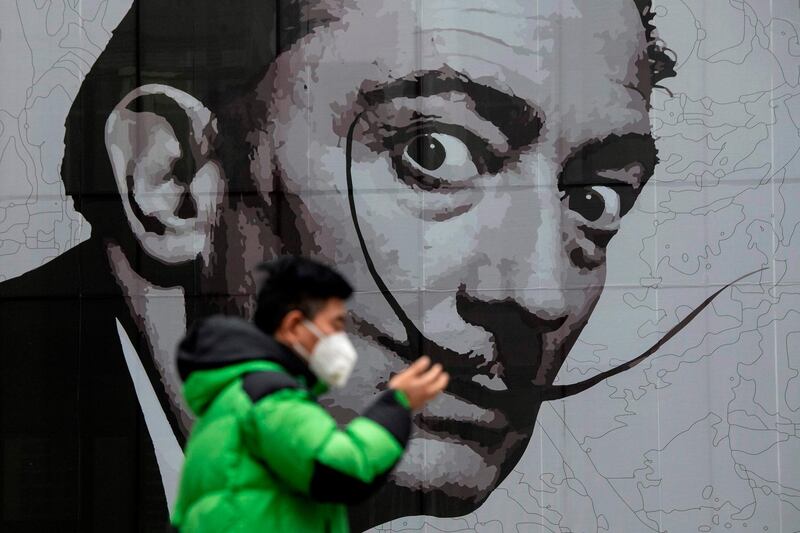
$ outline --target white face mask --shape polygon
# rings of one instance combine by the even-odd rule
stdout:
[[[321,380],[333,388],[340,388],[345,385],[351,374],[357,360],[357,352],[345,332],[341,332],[325,335],[311,322],[307,320],[303,324],[317,337],[318,341],[310,355],[300,344],[295,344],[294,349],[308,359],[310,370]]]

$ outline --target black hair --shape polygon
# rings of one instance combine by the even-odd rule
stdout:
[[[292,310],[300,310],[307,318],[312,319],[328,299],[335,298],[346,300],[353,294],[353,287],[334,269],[317,261],[298,256],[283,256],[259,265],[258,270],[266,275],[258,291],[256,308],[253,320],[257,327],[269,335],[274,334],[284,317]]]
[[[658,35],[656,27],[653,21],[655,17],[655,13],[652,6],[652,0],[634,0],[643,24],[646,33],[645,37],[647,42],[647,57],[649,66],[651,86],[654,88],[664,88],[659,83],[665,79],[676,76],[676,59],[673,51],[666,47]]]

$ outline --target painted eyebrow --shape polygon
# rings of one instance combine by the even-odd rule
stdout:
[[[559,188],[596,185],[604,183],[613,184],[621,184],[618,180],[607,178],[597,175],[599,171],[616,170],[623,169],[631,164],[638,163],[644,167],[643,175],[637,183],[629,183],[636,188],[641,188],[652,176],[658,161],[657,150],[654,137],[649,134],[630,133],[622,135],[612,134],[600,139],[590,141],[574,149],[568,157],[558,181]]]
[[[544,124],[543,112],[522,98],[473,81],[462,73],[436,70],[416,73],[412,76],[391,81],[361,94],[363,99],[368,106],[376,106],[400,98],[427,97],[447,93],[461,93],[467,95],[473,102],[476,113],[496,126],[505,136],[513,149],[517,149],[533,144],[539,137]]]

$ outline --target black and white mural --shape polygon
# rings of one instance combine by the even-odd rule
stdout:
[[[448,391],[417,416],[410,451],[380,494],[351,512],[354,531],[541,532],[792,532],[800,530],[800,281],[796,231],[800,225],[800,6],[795,1],[683,0],[224,0],[11,0],[0,4],[0,363],[3,531],[164,531],[193,417],[182,403],[174,346],[193,321],[213,313],[252,314],[255,264],[281,254],[305,254],[335,266],[356,286],[348,327],[361,358],[349,387],[320,399],[342,423],[352,418],[394,373],[424,352],[444,364],[453,377]]]

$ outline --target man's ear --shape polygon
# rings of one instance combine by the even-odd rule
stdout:
[[[165,85],[144,85],[133,90],[122,99],[106,120],[105,143],[128,223],[134,235],[147,254],[165,264],[178,264],[196,259],[199,255],[207,259],[211,248],[211,234],[224,193],[225,184],[221,165],[215,160],[213,150],[216,122],[210,111],[199,101],[187,93]]]
[[[301,335],[298,335],[299,324],[302,324],[305,318],[301,311],[294,309],[286,314],[282,319],[279,325],[275,335],[280,341],[290,345],[297,343],[302,343]]]

